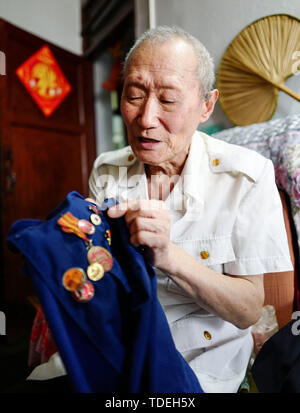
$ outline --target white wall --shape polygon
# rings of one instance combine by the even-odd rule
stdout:
[[[82,54],[82,43],[80,34],[81,28],[81,0],[0,0],[0,17],[9,22],[40,37],[76,54]]]
[[[155,0],[155,11],[156,25],[177,25],[188,31],[199,39],[205,45],[212,55],[217,69],[224,52],[235,36],[249,24],[262,17],[273,14],[284,13],[300,17],[300,0],[184,0]],[[289,114],[300,113],[300,103],[295,100],[284,93],[279,92],[278,107],[276,112],[273,118],[285,116]],[[227,119],[219,105],[218,104],[211,120],[206,123],[206,127],[213,123],[223,122],[225,127],[233,126]],[[294,76],[286,81],[286,85],[299,94],[300,94],[300,76]]]

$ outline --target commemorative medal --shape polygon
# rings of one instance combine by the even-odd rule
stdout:
[[[90,219],[93,224],[97,226],[101,224],[102,221],[101,220],[100,216],[97,214],[94,213],[90,215]]]
[[[93,224],[88,221],[84,219],[80,219],[79,221],[78,219],[78,224],[77,224],[79,229],[86,234],[91,235],[95,233],[95,228]]]
[[[99,263],[97,262],[93,262],[95,263],[90,264],[87,269],[87,275],[90,280],[95,281],[99,281],[104,275],[104,270],[103,266]]]
[[[93,212],[93,213],[98,215],[102,215],[101,209],[100,211],[95,205],[89,205],[89,210]]]
[[[71,292],[73,298],[79,302],[86,302],[92,299],[95,293],[93,284],[87,280],[87,276],[92,281],[98,281],[104,276],[105,272],[110,271],[113,266],[113,260],[112,256],[108,250],[102,247],[93,245],[92,239],[87,236],[89,235],[93,235],[96,230],[95,226],[100,225],[102,221],[100,216],[103,213],[96,207],[90,204],[89,209],[92,213],[90,216],[90,221],[83,219],[78,219],[69,212],[66,213],[59,218],[57,222],[63,232],[73,233],[84,240],[87,250],[87,257],[89,264],[86,272],[81,268],[76,267],[70,268],[63,274],[62,281],[64,288]],[[111,237],[110,230],[106,230],[105,236],[110,246],[110,239]]]
[[[105,237],[109,245],[111,245],[111,232],[108,228],[108,230],[106,230],[105,235]]]
[[[84,284],[86,280],[86,276],[84,270],[80,268],[75,267],[67,270],[63,275],[62,281],[64,288],[68,290],[73,292],[81,288]]]
[[[82,286],[81,288],[74,291],[72,293],[73,298],[77,301],[82,303],[90,301],[93,298],[94,294],[94,288],[92,284],[88,281],[86,281]]]
[[[86,242],[88,241],[88,238],[85,232],[78,227],[79,219],[75,217],[68,211],[68,212],[63,215],[58,219],[57,224],[60,226],[62,231],[68,233],[73,233],[77,236],[81,238]],[[87,221],[89,226],[93,225]]]
[[[87,256],[88,260],[90,264],[97,263],[101,264],[105,272],[110,271],[113,265],[113,259],[111,255],[108,250],[102,247],[98,246],[92,246],[89,250]]]

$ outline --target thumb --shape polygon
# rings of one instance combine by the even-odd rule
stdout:
[[[107,213],[110,218],[118,218],[124,216],[128,209],[128,204],[126,203],[121,203],[109,208]]]

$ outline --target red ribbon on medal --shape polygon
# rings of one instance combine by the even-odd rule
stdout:
[[[73,233],[84,240],[86,242],[88,241],[88,237],[85,232],[84,232],[79,228],[78,224],[80,220],[72,215],[70,212],[68,212],[58,219],[57,223],[61,228],[63,232],[69,233]]]
[[[94,205],[89,205],[89,210],[90,210],[96,214],[99,215],[103,215],[100,209],[99,209]]]

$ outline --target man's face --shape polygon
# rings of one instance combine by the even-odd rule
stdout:
[[[190,143],[193,134],[199,124],[203,119],[202,114],[205,110],[205,104],[200,95],[200,88],[199,81],[196,75],[197,60],[193,48],[184,41],[178,39],[156,44],[143,43],[133,54],[126,71],[123,91],[121,101],[121,113],[127,128],[129,143],[138,159],[145,163],[152,165],[159,165],[170,162],[175,164],[184,162]]]

